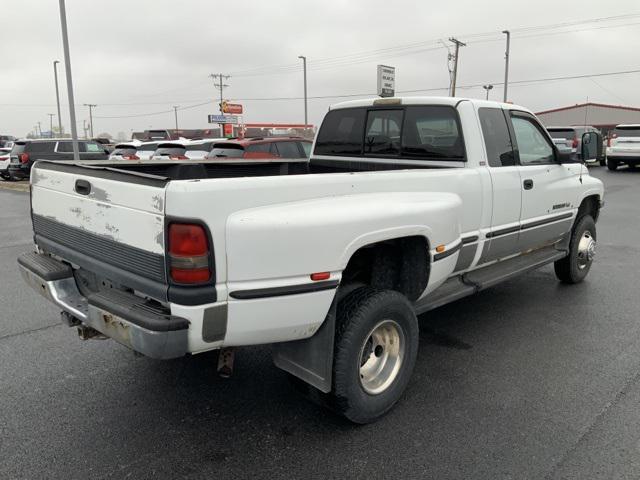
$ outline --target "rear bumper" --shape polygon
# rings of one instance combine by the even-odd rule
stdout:
[[[166,359],[184,356],[188,351],[188,341],[189,321],[166,313],[151,305],[143,299],[132,294],[116,290],[103,291],[85,297],[78,289],[71,267],[46,255],[35,253],[24,253],[17,259],[22,276],[33,289],[83,324],[92,328],[128,347],[151,358]]]
[[[8,173],[13,177],[19,179],[24,179],[29,178],[30,174],[30,169],[31,169],[30,165],[26,165],[20,164],[19,165],[11,163],[8,167]]]
[[[617,153],[615,154],[607,154],[607,160],[615,161],[623,163],[629,162],[636,163],[640,163],[640,155],[636,153],[632,154],[626,154],[628,155],[622,154]]]

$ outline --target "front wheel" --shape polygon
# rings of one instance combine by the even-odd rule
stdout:
[[[412,307],[406,297],[396,291],[379,291],[365,286],[350,293],[338,304],[338,313],[334,359],[334,378],[331,404],[335,410],[353,422],[362,424],[372,422],[390,410],[399,399],[407,386],[416,360],[418,348],[418,322]]]
[[[583,281],[590,269],[596,252],[596,227],[593,219],[590,215],[586,215],[578,220],[572,231],[570,242],[569,254],[562,259],[555,262],[554,267],[557,278],[564,283],[575,284]]]

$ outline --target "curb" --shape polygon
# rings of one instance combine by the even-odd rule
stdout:
[[[25,192],[29,192],[30,190],[30,186],[28,182],[20,183],[16,183],[10,182],[0,181],[0,189],[15,191]]]

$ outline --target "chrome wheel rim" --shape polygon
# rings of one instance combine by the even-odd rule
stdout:
[[[396,321],[390,320],[383,320],[376,325],[367,336],[360,351],[359,362],[359,374],[361,386],[367,393],[374,395],[382,393],[391,385],[398,375],[403,361],[405,349],[405,339],[403,331]]]
[[[577,264],[579,269],[582,270],[589,266],[595,256],[596,252],[596,241],[591,232],[587,230],[583,234],[578,244]]]

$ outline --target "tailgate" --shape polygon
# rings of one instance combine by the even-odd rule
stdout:
[[[31,179],[32,187],[31,194],[32,216],[36,244],[49,253],[53,253],[72,263],[114,281],[161,299],[166,296],[166,272],[164,256],[164,213],[166,178],[108,168],[69,163],[40,161],[32,167]]]

